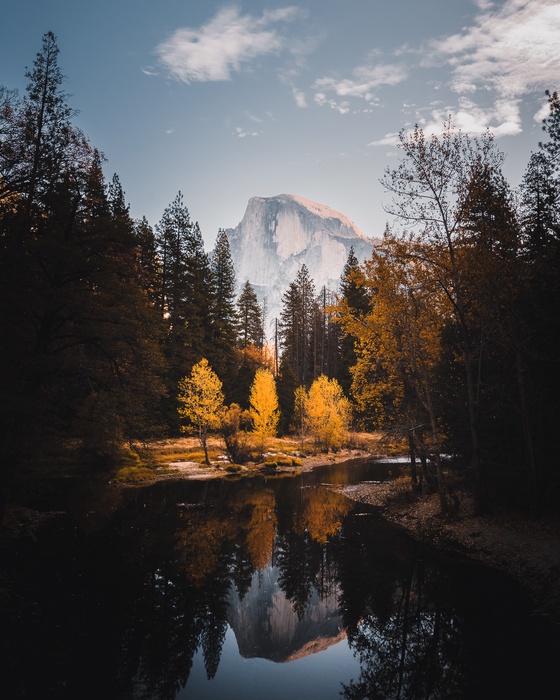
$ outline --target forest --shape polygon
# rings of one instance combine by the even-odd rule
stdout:
[[[383,242],[363,265],[350,252],[338,290],[316,289],[305,265],[286,291],[272,343],[265,336],[266,311],[247,279],[239,296],[226,231],[219,230],[212,254],[205,252],[202,234],[179,191],[156,224],[132,218],[117,174],[106,180],[105,159],[75,124],[76,113],[69,105],[55,35],[47,33],[30,70],[25,96],[0,86],[0,412],[0,509],[27,464],[66,458],[84,470],[111,470],[127,448],[144,454],[153,439],[179,435],[186,424],[193,426],[203,441],[208,430],[220,430],[233,461],[247,459],[244,437],[250,430],[264,452],[267,437],[275,433],[312,434],[319,449],[339,449],[349,431],[379,430],[401,442],[411,457],[413,486],[437,490],[444,514],[457,507],[457,489],[470,489],[478,513],[504,506],[536,514],[558,510],[560,479],[558,467],[560,404],[560,357],[556,343],[560,321],[560,99],[557,92],[548,93],[550,113],[543,123],[543,142],[536,144],[519,187],[512,189],[501,172],[504,157],[490,133],[474,138],[454,129],[451,120],[437,136],[427,136],[420,128],[400,134],[400,165],[386,171],[383,185],[392,198],[393,224],[384,231]],[[211,403],[200,410],[210,388]]]

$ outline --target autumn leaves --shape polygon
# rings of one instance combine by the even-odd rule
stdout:
[[[195,431],[204,451],[206,465],[210,463],[207,446],[207,437],[210,432],[218,430],[224,439],[229,458],[232,462],[246,461],[252,452],[247,447],[247,434],[251,436],[254,449],[262,459],[271,438],[276,436],[280,413],[275,379],[271,371],[265,368],[258,369],[251,387],[249,401],[250,411],[243,411],[236,403],[226,408],[222,391],[222,383],[204,357],[179,384],[179,415],[187,422],[182,427],[183,431]],[[310,434],[314,439],[315,446],[326,450],[339,448],[346,442],[351,416],[350,402],[346,399],[337,381],[323,375],[313,382],[308,392],[304,387],[297,387],[295,394],[295,427],[301,438],[303,448],[305,437]]]

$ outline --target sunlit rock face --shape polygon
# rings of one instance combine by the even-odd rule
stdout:
[[[303,616],[299,618],[293,606],[279,586],[279,570],[275,567],[269,566],[263,570],[254,574],[250,588],[241,601],[235,587],[230,591],[229,623],[235,634],[240,654],[245,658],[263,658],[278,662],[288,662],[324,650],[345,638],[336,592],[332,593],[322,600],[314,588],[307,602]]]
[[[254,197],[250,199],[243,219],[235,229],[226,229],[239,288],[249,279],[261,301],[266,296],[268,309],[267,317],[270,325],[280,315],[282,294],[295,278],[302,264],[307,266],[318,293],[324,285],[327,289],[336,291],[350,249],[353,245],[356,257],[361,262],[370,256],[375,239],[368,239],[350,219],[326,206],[295,195],[283,194],[273,197]]]

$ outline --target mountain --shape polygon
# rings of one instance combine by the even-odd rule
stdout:
[[[376,239],[367,238],[349,218],[325,205],[291,194],[283,194],[271,197],[254,197],[249,200],[243,219],[234,229],[226,229],[239,288],[249,279],[261,301],[266,296],[268,325],[280,316],[283,293],[294,279],[302,264],[306,264],[318,294],[323,286],[336,291],[351,246],[360,262],[369,257]]]
[[[338,599],[339,591],[335,590],[322,597],[314,586],[311,590],[303,614],[300,618],[280,586],[280,572],[278,567],[269,566],[253,575],[251,585],[241,600],[234,586],[230,591],[228,621],[235,634],[240,655],[246,658],[264,658],[278,663],[289,662],[322,651],[346,638],[339,608]]]

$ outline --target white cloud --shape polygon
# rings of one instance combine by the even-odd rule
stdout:
[[[301,108],[305,108],[308,106],[306,96],[304,92],[294,87],[292,89],[292,93],[297,106]]]
[[[236,135],[240,138],[244,138],[248,136],[250,136],[255,137],[259,135],[259,132],[252,131],[248,131],[241,127],[236,127],[235,129]]]
[[[533,117],[535,122],[540,123],[546,118],[550,117],[550,108],[549,103],[547,99]]]
[[[465,98],[460,98],[458,107],[452,107],[433,109],[428,118],[417,113],[416,124],[421,127],[426,136],[439,135],[444,131],[444,124],[450,117],[454,128],[463,132],[474,136],[482,134],[489,130],[496,138],[521,134],[521,122],[519,111],[518,102],[509,100],[498,100],[490,108],[484,108]],[[382,138],[367,144],[371,146],[378,146],[397,145],[399,141],[399,135],[396,131],[387,134]]]
[[[371,102],[375,97],[375,90],[384,85],[395,85],[403,81],[408,76],[404,66],[377,64],[378,65],[365,65],[356,67],[352,72],[352,77],[342,79],[334,77],[324,77],[316,80],[313,87],[318,91],[315,96],[315,101],[319,104],[331,104],[332,100],[327,100],[325,93],[334,93],[337,97],[354,98],[361,98]]]
[[[341,114],[346,114],[350,112],[350,107],[348,101],[337,102],[336,100],[327,98],[326,93],[316,93],[314,97],[314,101],[320,106],[327,106],[337,111]]]
[[[383,138],[370,142],[367,146],[388,146],[386,145],[394,146],[399,143],[399,132],[388,132]]]
[[[559,48],[560,24],[560,3],[556,0],[507,0],[493,12],[494,4],[479,0],[478,5],[482,11],[476,18],[474,25],[465,29],[461,33],[450,36],[434,44],[436,51],[447,58],[453,70],[453,89],[464,94],[466,86],[471,92],[475,86],[495,91],[500,98],[513,98],[537,90],[543,90],[556,84],[560,70],[560,52]]]
[[[553,0],[509,0],[499,3],[488,0],[474,0],[479,10],[473,23],[457,34],[432,42],[420,67],[429,68],[446,64],[451,71],[450,88],[459,95],[457,104],[453,106],[433,105],[428,118],[418,109],[415,119],[427,135],[441,133],[443,123],[450,115],[456,128],[473,135],[482,134],[488,129],[497,137],[517,135],[523,132],[520,107],[523,98],[536,91],[544,92],[546,88],[555,89],[560,73],[560,2]],[[369,145],[383,146],[398,144],[398,133],[389,133]],[[534,117],[539,122],[546,113],[543,108]]]
[[[231,79],[232,73],[237,72],[256,58],[273,54],[278,54],[290,47],[290,42],[282,32],[283,27],[276,26],[281,23],[290,22],[302,16],[301,10],[293,6],[264,11],[260,18],[248,14],[242,15],[238,7],[225,7],[199,29],[179,28],[164,42],[156,48],[156,54],[171,76],[186,83],[212,81],[226,81]]]
[[[244,114],[249,120],[258,123],[263,123],[264,121],[263,119],[255,115],[248,111],[245,111]]]

